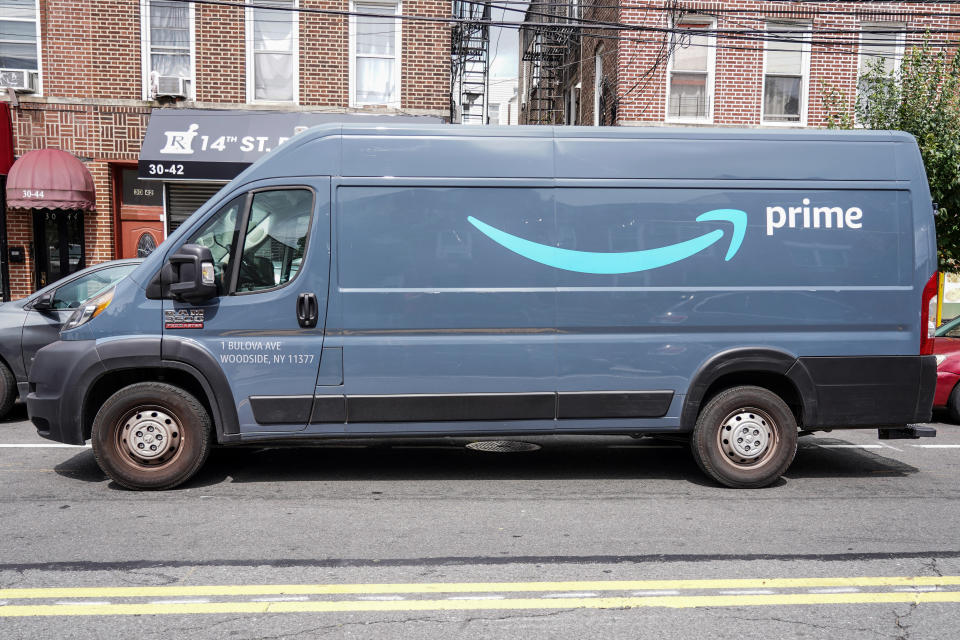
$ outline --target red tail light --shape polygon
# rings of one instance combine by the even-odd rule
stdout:
[[[936,317],[938,300],[939,278],[939,273],[934,273],[929,280],[923,290],[922,296],[921,319],[921,330],[920,355],[929,355],[933,353],[935,329],[936,329]]]

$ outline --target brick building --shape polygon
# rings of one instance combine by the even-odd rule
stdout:
[[[36,149],[59,148],[79,158],[94,180],[96,196],[94,211],[11,208],[7,211],[6,243],[13,252],[13,261],[4,249],[3,266],[10,280],[5,296],[19,298],[61,275],[85,266],[147,250],[163,239],[170,227],[238,172],[250,158],[208,176],[192,174],[190,183],[176,183],[177,175],[149,175],[140,151],[153,113],[184,113],[198,122],[252,120],[263,111],[290,114],[291,131],[275,136],[278,142],[317,120],[311,114],[399,114],[446,117],[449,111],[450,25],[440,23],[399,20],[400,0],[263,0],[252,4],[276,6],[275,10],[246,6],[243,0],[214,4],[161,0],[0,0],[0,93],[11,104],[14,152],[19,157]],[[402,4],[403,15],[449,17],[450,0],[406,0]],[[240,160],[239,137],[233,151],[221,140],[224,159]],[[373,14],[348,16],[309,11],[314,9]],[[254,153],[267,150],[261,142]]]
[[[534,0],[527,11],[527,21],[546,24],[521,31],[521,123],[778,127],[826,126],[827,120],[826,92],[833,92],[852,109],[861,71],[873,62],[892,70],[907,47],[921,41],[927,31],[936,42],[956,42],[960,27],[960,7],[954,3],[866,2],[759,2],[754,0],[621,3],[598,0],[559,5],[548,0]]]

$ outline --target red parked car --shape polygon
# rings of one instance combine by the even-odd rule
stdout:
[[[952,422],[960,422],[960,361],[960,315],[942,325],[936,329],[934,343],[934,352],[937,362],[937,383],[934,401],[934,408],[947,408]]]

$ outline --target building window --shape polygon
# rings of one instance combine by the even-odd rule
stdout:
[[[668,70],[667,119],[673,121],[686,121],[709,122],[712,118],[713,87],[715,72],[715,50],[716,38],[704,32],[713,29],[713,21],[685,22],[678,25],[678,31],[674,33]]]
[[[857,101],[863,107],[868,108],[866,104],[868,97],[866,91],[867,87],[863,76],[869,72],[879,72],[893,81],[899,71],[899,67],[904,53],[905,34],[903,25],[889,25],[863,24],[861,35],[858,78],[858,90]]]
[[[0,86],[28,90],[32,92],[39,92],[40,49],[38,15],[38,8],[36,0],[3,0],[0,4]]]
[[[762,118],[762,124],[804,124],[806,117],[809,63],[809,25],[792,23],[766,23],[767,40],[765,44],[764,79]]]
[[[595,54],[594,75],[593,110],[593,126],[599,126],[602,122],[601,112],[603,104],[602,97],[603,73],[602,59],[603,53],[603,47],[602,43],[597,49]]]
[[[161,96],[177,96],[189,99],[193,98],[194,56],[193,19],[193,5],[169,0],[144,0],[141,5],[145,86],[145,99],[152,99]]]
[[[284,102],[295,102],[298,91],[298,17],[296,0],[255,0],[256,7],[247,7],[247,101]],[[260,8],[263,6],[277,7],[275,9]]]
[[[351,57],[350,61],[351,97],[351,106],[380,105],[396,108],[400,108],[400,68],[401,30],[399,21],[392,17],[400,13],[400,4],[393,2],[352,2],[350,11],[367,15],[355,15],[351,17],[350,40]]]

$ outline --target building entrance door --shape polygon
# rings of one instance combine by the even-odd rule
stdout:
[[[34,210],[34,281],[35,289],[39,289],[85,267],[85,242],[82,211]]]

